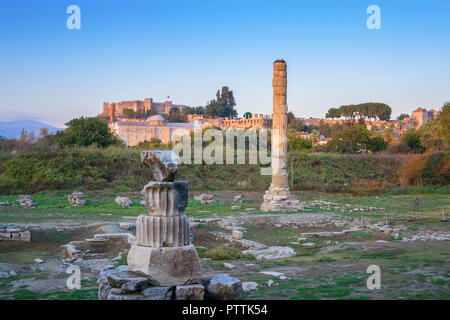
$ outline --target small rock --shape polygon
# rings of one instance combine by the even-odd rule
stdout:
[[[236,230],[236,229],[232,231],[232,235],[233,239],[238,240],[242,240],[243,238],[243,232],[239,230]]]
[[[252,291],[257,289],[258,285],[256,282],[244,282],[243,281],[242,286],[244,292]]]
[[[236,266],[230,263],[225,262],[224,265],[225,268],[232,269],[236,268]]]
[[[13,277],[17,276],[17,273],[13,270],[12,270],[9,272],[10,276],[14,276]]]
[[[233,210],[237,210],[241,209],[241,206],[231,206],[232,211]]]
[[[308,243],[304,243],[301,245],[311,247],[315,245],[315,243],[311,242],[306,242]]]
[[[0,272],[0,279],[4,279],[9,278],[10,274],[6,272]]]
[[[256,211],[256,208],[246,208],[245,211]]]
[[[269,288],[270,287],[278,284],[276,283],[271,279],[270,279],[267,284]]]
[[[44,263],[44,260],[37,258],[39,259],[34,259],[34,262],[39,263]]]

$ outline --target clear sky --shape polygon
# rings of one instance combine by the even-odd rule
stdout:
[[[240,116],[247,111],[268,114],[272,108],[272,62],[281,57],[288,63],[288,107],[298,117],[323,117],[329,107],[372,101],[387,103],[393,108],[393,117],[404,112],[409,113],[417,107],[440,108],[450,95],[450,1],[376,0],[311,1],[215,0],[202,1],[74,0],[1,0],[0,8],[0,120],[23,114],[60,126],[74,117],[97,115],[101,110],[103,101],[135,100],[150,97],[162,102],[168,95],[176,103],[198,106],[215,97],[215,92],[225,84],[233,90]],[[66,26],[66,7],[76,3],[81,9],[81,30],[69,30]],[[381,30],[369,30],[366,25],[368,5],[377,4],[381,10]]]

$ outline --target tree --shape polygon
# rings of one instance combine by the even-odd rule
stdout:
[[[234,108],[235,104],[236,106],[235,100],[233,95],[233,91],[229,90],[229,87],[223,86],[221,92],[218,90],[216,94],[216,100],[211,100],[205,107],[205,115],[212,117],[228,117],[231,119],[237,116],[237,112]]]
[[[138,118],[140,115],[133,110],[134,109],[124,108],[123,111],[123,113],[126,117],[131,118]]]
[[[44,127],[45,128],[41,128],[40,131],[39,137],[41,138],[45,138],[49,134],[48,129]]]
[[[424,151],[424,147],[421,145],[420,140],[421,135],[420,134],[416,129],[413,128],[408,130],[402,135],[401,140],[406,143],[411,150],[415,153],[420,153]]]
[[[252,118],[252,113],[248,112],[246,112],[243,114],[243,118],[248,119]]]
[[[315,148],[317,141],[318,143],[319,134],[318,130],[313,130],[311,134],[312,140],[313,153],[314,151],[315,153]]]
[[[367,144],[367,149],[371,151],[372,152],[376,152],[384,150],[388,147],[389,143],[385,141],[383,137],[377,135],[377,136],[370,137]]]
[[[288,132],[288,143],[287,148],[289,152],[299,151],[302,150],[310,150],[312,147],[312,141],[308,139],[304,139],[299,136],[298,133],[294,132],[290,131],[292,132]]]
[[[67,129],[57,132],[55,136],[57,141],[62,147],[67,146],[89,146],[95,144],[100,147],[107,147],[111,145],[115,145],[120,143],[118,139],[104,122],[97,118],[89,118],[81,117],[72,120],[66,123]]]
[[[341,113],[339,109],[335,108],[330,108],[326,114],[325,117],[328,118],[334,119],[335,118],[340,118],[342,114]]]
[[[221,117],[224,111],[222,106],[215,100],[211,100],[205,107],[205,115],[209,117]]]
[[[450,102],[445,102],[440,112],[440,118],[439,122],[440,130],[440,135],[444,140],[445,144],[450,144]]]
[[[405,119],[405,118],[409,118],[411,116],[407,115],[409,114],[403,113],[401,114],[397,117],[397,121],[401,121]]]
[[[358,124],[356,125],[348,126],[343,128],[337,132],[333,135],[331,140],[327,143],[327,148],[331,151],[343,153],[352,153],[362,149],[366,149],[369,141],[370,133],[368,129],[364,126]]]

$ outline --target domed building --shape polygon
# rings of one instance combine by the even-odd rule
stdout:
[[[183,136],[189,134],[193,131],[196,124],[194,123],[184,123],[166,122],[163,116],[158,114],[147,118],[146,120],[130,119],[118,119],[110,122],[109,126],[112,130],[120,139],[124,141],[127,146],[135,146],[142,142],[149,141],[153,138],[160,139],[162,143],[167,144],[171,143],[175,144],[181,140]]]

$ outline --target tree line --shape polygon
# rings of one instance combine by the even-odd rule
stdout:
[[[359,104],[343,105],[338,108],[330,108],[325,116],[326,118],[337,119],[343,118],[346,119],[353,120],[357,118],[362,119],[377,120],[375,119],[387,121],[390,119],[392,111],[391,107],[383,103],[369,102]]]

